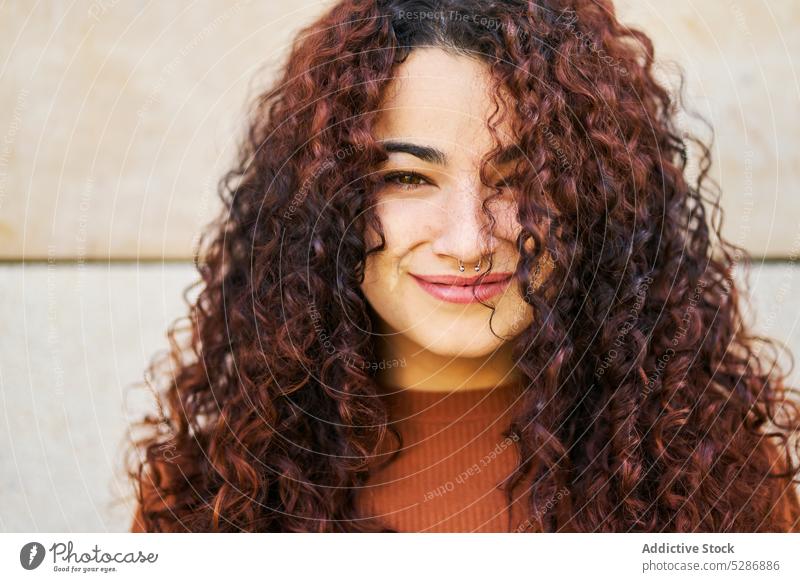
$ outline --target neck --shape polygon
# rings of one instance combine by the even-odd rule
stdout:
[[[518,379],[519,375],[513,364],[512,347],[509,343],[504,344],[494,352],[485,357],[475,358],[462,358],[440,355],[430,352],[400,333],[382,337],[378,343],[378,356],[385,360],[397,362],[401,364],[378,371],[377,379],[382,384],[417,390],[436,391],[450,391],[476,389],[508,384]]]

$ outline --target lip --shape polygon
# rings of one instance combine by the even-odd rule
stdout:
[[[429,294],[440,300],[453,303],[464,304],[484,302],[502,293],[509,286],[513,273],[495,273],[466,277],[447,275],[424,275],[410,274],[420,287]]]

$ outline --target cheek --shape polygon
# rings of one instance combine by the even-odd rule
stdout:
[[[383,228],[385,240],[385,251],[381,253],[400,261],[418,245],[424,242],[430,237],[431,231],[429,225],[436,221],[437,210],[431,203],[419,200],[407,199],[397,199],[383,202],[377,209],[378,217]]]
[[[385,241],[384,250],[368,256],[365,268],[365,278],[362,288],[368,298],[374,298],[377,302],[379,293],[392,293],[399,283],[401,274],[408,269],[412,251],[426,240],[430,233],[429,223],[434,211],[429,203],[412,200],[391,200],[380,203],[376,210],[382,227]],[[381,243],[377,233],[371,232],[366,237],[370,247]]]

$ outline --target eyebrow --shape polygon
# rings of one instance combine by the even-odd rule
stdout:
[[[429,163],[440,165],[447,165],[447,155],[437,148],[401,141],[390,140],[383,142],[383,147],[387,153],[406,153]],[[515,145],[511,145],[503,148],[498,154],[495,161],[496,164],[501,165],[511,162],[521,157],[522,153],[519,147]]]
[[[385,141],[384,148],[387,153],[406,153],[416,157],[426,162],[441,165],[446,165],[447,161],[447,157],[445,153],[433,147],[419,145],[408,142],[394,141]]]

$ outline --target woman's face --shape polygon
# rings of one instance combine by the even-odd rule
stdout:
[[[388,88],[374,136],[386,146],[389,161],[376,170],[384,180],[376,208],[386,238],[386,250],[368,256],[362,290],[381,319],[379,331],[388,335],[401,334],[426,350],[442,356],[475,358],[489,355],[521,332],[530,323],[531,313],[512,277],[517,261],[516,239],[520,230],[513,193],[508,186],[487,205],[496,221],[491,232],[488,227],[490,219],[481,206],[494,191],[480,182],[479,161],[494,145],[486,123],[494,108],[489,89],[488,68],[475,60],[436,49],[416,49],[396,71],[396,76]],[[512,168],[511,164],[490,169],[492,182],[502,184]],[[493,268],[481,285],[470,284],[475,277],[486,272],[490,256]],[[505,144],[510,145],[507,120],[498,137]],[[368,233],[371,245],[380,242],[375,233]],[[491,310],[477,300],[495,307],[490,329]]]

